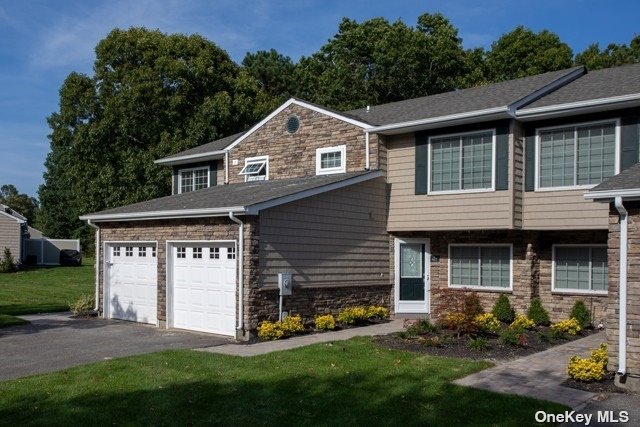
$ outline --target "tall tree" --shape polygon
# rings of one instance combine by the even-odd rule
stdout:
[[[71,73],[60,89],[60,109],[48,118],[50,129],[51,151],[46,160],[45,181],[39,192],[42,205],[44,232],[55,237],[85,237],[90,234],[77,218],[81,214],[166,195],[170,188],[169,169],[154,164],[153,160],[209,141],[243,129],[258,120],[274,103],[269,95],[264,93],[257,81],[231,61],[227,53],[211,42],[197,35],[167,34],[142,28],[134,28],[127,30],[114,30],[97,45],[93,76]]]
[[[400,21],[389,23],[385,18],[374,18],[361,23],[345,18],[340,23],[338,33],[310,57],[302,57],[296,71],[301,87],[298,93],[303,98],[339,109],[347,109],[401,100],[450,90],[456,87],[456,82],[464,68],[464,53],[457,31],[444,16],[437,14],[424,14],[419,17],[417,26],[413,28]]]
[[[247,72],[260,83],[265,92],[281,101],[283,101],[295,94],[297,90],[295,75],[295,65],[290,57],[278,53],[274,48],[268,51],[258,51],[255,53],[247,53],[242,61],[242,65]]]
[[[30,225],[34,226],[36,219],[37,211],[39,206],[38,201],[34,198],[26,194],[20,193],[14,185],[8,184],[0,186],[0,203],[1,203],[16,211],[25,217]]]
[[[562,69],[571,67],[573,63],[572,49],[555,34],[546,30],[536,33],[522,26],[518,26],[511,32],[503,35],[494,43],[486,58],[486,66],[492,81],[503,81]]]
[[[611,43],[601,51],[597,43],[592,44],[576,56],[575,60],[576,64],[584,65],[591,70],[636,63],[640,63],[640,36],[636,36],[630,41],[629,45]]]

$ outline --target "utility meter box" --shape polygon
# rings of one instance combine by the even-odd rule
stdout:
[[[292,273],[278,273],[278,286],[280,291],[280,295],[292,295]]]

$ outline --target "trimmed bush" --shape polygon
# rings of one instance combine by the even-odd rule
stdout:
[[[283,330],[280,322],[263,321],[258,327],[258,337],[263,340],[275,340],[279,339],[283,337],[285,332]]]
[[[368,319],[367,314],[367,309],[364,307],[350,307],[344,309],[339,313],[337,317],[337,321],[342,324],[351,325],[364,323]]]
[[[383,319],[388,317],[389,315],[389,311],[387,308],[380,306],[368,306],[366,309],[366,317],[369,319]]]
[[[482,331],[488,333],[495,333],[499,332],[500,328],[500,323],[498,319],[491,313],[483,313],[485,314],[480,314],[475,317],[474,322],[477,327]]]
[[[335,329],[336,324],[334,316],[331,314],[326,315],[319,315],[315,317],[315,329],[320,330],[331,330]]]
[[[485,350],[489,348],[489,344],[486,338],[478,337],[474,338],[472,338],[467,345],[469,349],[479,351]]]
[[[82,315],[92,311],[95,305],[95,296],[90,294],[86,294],[81,296],[78,300],[74,302],[69,304],[70,311],[76,316]]]
[[[517,314],[515,320],[510,324],[509,328],[522,331],[522,330],[527,329],[531,329],[535,327],[535,326],[534,322],[522,314]]]
[[[281,321],[281,327],[285,334],[294,334],[304,332],[304,327],[302,319],[300,315],[290,315]]]
[[[514,320],[515,316],[515,312],[511,306],[508,298],[505,294],[501,294],[495,304],[492,310],[492,314],[501,322],[511,324]]]
[[[412,326],[407,327],[406,331],[404,331],[406,336],[410,337],[414,336],[421,335],[437,331],[437,328],[433,325],[431,323],[428,319],[422,319],[415,323],[411,325]]]
[[[531,305],[527,313],[527,317],[535,323],[535,325],[542,326],[546,326],[550,325],[550,320],[548,312],[543,308],[540,298],[532,298]]]
[[[602,343],[598,349],[592,350],[590,358],[581,358],[577,356],[572,356],[569,362],[567,371],[570,378],[580,381],[587,382],[598,381],[602,380],[606,372],[606,367],[608,362],[607,353],[607,347],[605,343]]]
[[[587,328],[591,326],[591,314],[582,300],[578,300],[573,306],[569,317],[575,319],[579,324],[582,329]]]
[[[507,328],[502,331],[499,338],[502,343],[514,346],[517,346],[518,344],[520,334],[523,332],[518,330]]]
[[[568,335],[575,336],[582,329],[579,323],[576,319],[572,318],[570,319],[564,320],[557,323],[551,325],[551,329],[556,337],[562,337]]]
[[[10,249],[7,247],[5,247],[2,259],[0,261],[0,273],[8,273],[16,271],[16,264]]]

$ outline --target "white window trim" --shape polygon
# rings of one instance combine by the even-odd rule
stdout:
[[[620,161],[621,131],[619,118],[612,119],[574,123],[548,127],[536,128],[535,139],[535,186],[534,190],[537,192],[560,191],[567,190],[587,190],[593,188],[599,184],[576,185],[568,186],[544,187],[540,187],[540,133],[546,131],[557,129],[574,128],[613,123],[615,124],[614,171],[614,176],[620,172]],[[577,160],[577,156],[574,156],[574,165]],[[574,180],[575,178],[575,169],[574,167]]]
[[[195,179],[193,175],[195,171],[202,170],[207,170],[207,185],[206,189],[210,187],[210,178],[211,172],[209,166],[201,166],[199,167],[187,168],[178,170],[178,194],[182,194],[182,173],[187,172],[191,172],[192,176],[192,191],[194,191],[195,183]]]
[[[476,193],[495,192],[496,159],[496,128],[488,129],[473,131],[438,135],[430,136],[428,139],[428,160],[427,195],[433,195],[462,194]],[[450,190],[434,191],[432,189],[432,140],[455,137],[462,137],[468,135],[487,133],[488,132],[492,132],[492,159],[491,188]],[[462,181],[460,179],[460,185],[462,185]],[[461,169],[459,173],[463,173]]]
[[[339,145],[341,146],[327,147],[316,148],[316,175],[320,175],[342,173],[346,173],[346,145]],[[334,152],[341,152],[341,167],[325,168],[323,169],[321,166],[321,154],[331,153]]]
[[[606,244],[552,244],[551,287],[552,293],[579,295],[608,295],[608,282],[606,291],[598,290],[571,289],[563,288],[556,288],[555,278],[556,256],[556,247],[566,248],[567,247],[582,247],[595,248],[593,247],[602,248],[609,248]],[[591,288],[591,276],[590,274],[589,279]]]
[[[253,157],[245,158],[244,169],[248,164],[255,163],[265,162],[265,181],[269,180],[269,156],[257,156]],[[239,173],[239,175],[244,175],[245,182],[247,182],[249,176],[252,176],[256,174],[245,174]],[[252,180],[253,182],[258,180]]]
[[[449,244],[448,249],[447,283],[449,288],[458,289],[471,289],[481,291],[494,291],[509,292],[513,291],[513,244],[508,244],[498,243],[494,244],[488,243],[477,244],[471,243],[466,243],[462,244]],[[509,249],[510,260],[509,281],[509,287],[489,287],[469,285],[456,285],[451,283],[451,271],[452,267],[451,258],[451,247],[508,247]]]

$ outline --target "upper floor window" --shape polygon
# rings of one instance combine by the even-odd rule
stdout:
[[[183,169],[179,171],[179,192],[182,193],[198,190],[209,187],[209,167],[201,167],[203,168]]]
[[[430,163],[429,188],[430,192],[490,191],[494,189],[495,131],[478,132],[430,138]]]
[[[617,168],[617,122],[595,123],[574,126],[569,126],[538,130],[536,151],[537,159],[537,177],[536,181],[538,189],[551,188],[555,189],[595,185],[616,174]]]
[[[606,245],[554,245],[552,250],[553,254],[553,290],[557,292],[606,292],[608,276],[607,249]]]
[[[268,156],[259,156],[261,157],[245,158],[245,165],[239,174],[245,176],[245,181],[257,181],[268,180]]]
[[[336,146],[337,147],[319,148],[316,151],[316,175],[325,174],[342,173],[346,172],[346,145]]]

